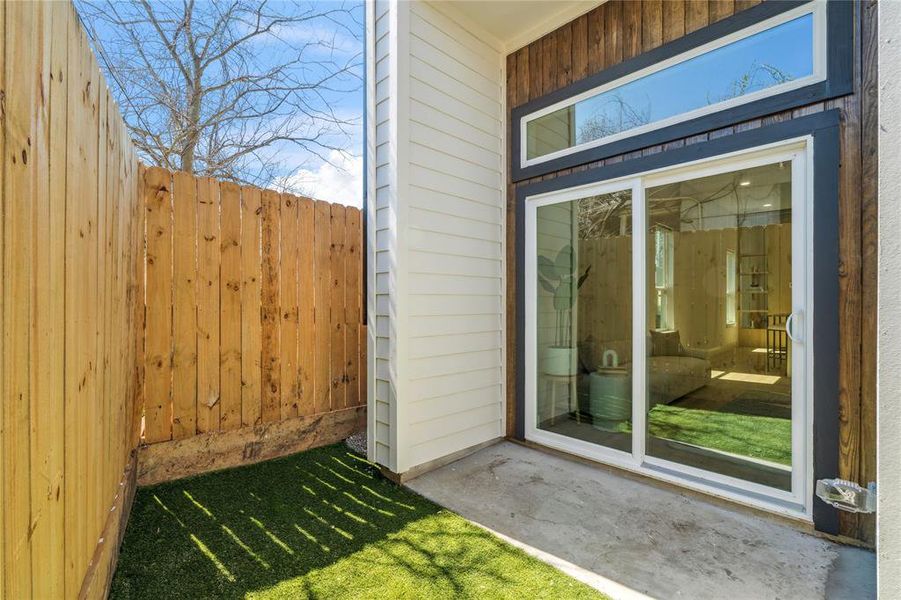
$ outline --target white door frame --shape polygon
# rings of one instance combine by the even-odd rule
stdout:
[[[526,439],[567,452],[745,504],[808,522],[812,522],[813,476],[813,276],[813,203],[813,136],[806,136],[627,176],[525,197],[524,341],[525,346],[524,431]],[[627,189],[632,191],[633,275],[633,398],[646,398],[646,260],[647,219],[644,192],[646,188],[676,181],[755,167],[781,161],[792,161],[792,308],[793,312],[792,391],[792,468],[791,491],[785,491],[646,455],[646,401],[633,401],[632,452],[625,452],[539,429],[536,422],[537,396],[537,272],[537,211],[539,207]]]

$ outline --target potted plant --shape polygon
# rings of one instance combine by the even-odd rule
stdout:
[[[553,260],[543,255],[538,255],[538,280],[543,289],[552,295],[554,309],[556,314],[555,329],[555,343],[544,350],[544,369],[547,374],[565,376],[573,375],[576,371],[577,365],[575,358],[576,349],[572,337],[572,312],[577,292],[587,278],[591,269],[590,264],[581,276],[577,276],[573,246],[567,245],[560,249]]]

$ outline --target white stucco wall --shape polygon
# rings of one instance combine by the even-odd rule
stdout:
[[[879,2],[878,7],[879,138],[878,147],[879,167],[878,172],[879,222],[877,402],[877,481],[878,485],[877,538],[878,581],[879,597],[887,600],[901,598],[901,432],[901,311],[897,304],[901,295],[901,202],[901,113],[898,109],[901,104],[901,2]]]
[[[370,458],[397,473],[504,435],[503,349],[504,345],[504,53],[444,13],[437,5],[422,1],[378,3],[370,7],[372,104],[369,108],[370,210],[370,299],[372,374],[369,395],[370,419]]]

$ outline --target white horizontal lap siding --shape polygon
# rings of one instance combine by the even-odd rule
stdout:
[[[371,385],[368,391],[370,458],[392,469],[396,450],[392,442],[392,421],[396,400],[396,382],[392,365],[395,360],[394,340],[397,333],[392,318],[396,301],[392,269],[396,256],[396,208],[392,194],[394,183],[390,161],[394,141],[389,120],[391,99],[390,33],[392,16],[389,3],[380,1],[366,9],[373,12],[368,18],[370,84],[374,90],[374,98],[367,100],[369,134],[374,134],[366,151],[370,153],[370,179],[368,183],[370,282],[370,354],[373,358]]]
[[[405,372],[400,401],[404,402],[404,470],[503,435],[504,212],[503,177],[503,56],[429,3],[410,3],[409,33],[408,182],[406,189],[405,266]]]

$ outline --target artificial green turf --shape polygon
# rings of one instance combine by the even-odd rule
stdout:
[[[787,465],[791,465],[791,421],[787,419],[727,412],[721,412],[665,405],[654,406],[649,415],[649,427],[651,435],[658,437]]]
[[[113,599],[150,598],[424,598],[600,598],[599,593],[531,557],[468,521],[383,478],[373,466],[339,444],[253,465],[138,490],[110,593]]]

